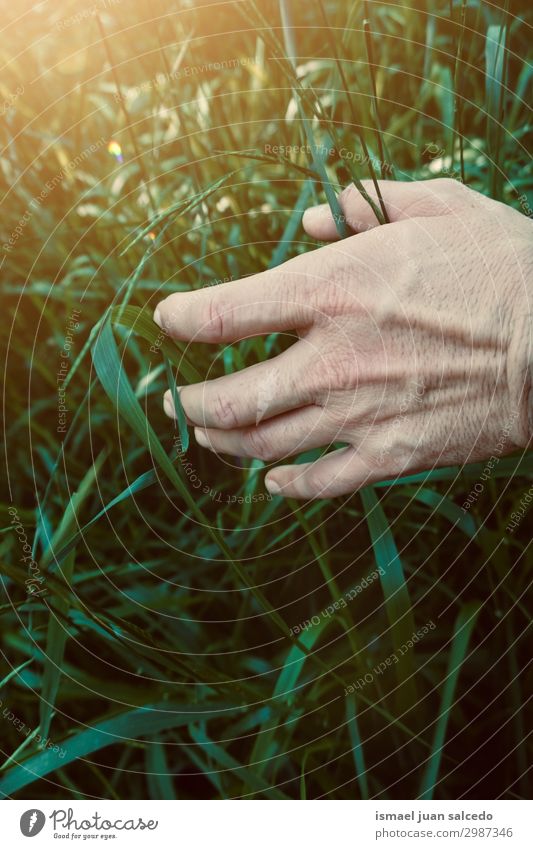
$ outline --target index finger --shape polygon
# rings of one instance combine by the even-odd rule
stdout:
[[[307,300],[308,281],[302,256],[289,261],[282,266],[241,279],[189,292],[172,294],[158,304],[153,317],[154,321],[173,338],[180,340],[191,340],[215,343],[236,341],[249,336],[278,331],[293,330],[307,326],[313,322],[313,310]]]

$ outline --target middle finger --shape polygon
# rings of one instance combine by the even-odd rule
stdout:
[[[257,424],[263,420],[311,403],[313,389],[308,364],[309,348],[304,341],[298,341],[287,350],[272,359],[226,376],[180,388],[179,395],[185,414],[190,423],[204,428],[233,429]],[[171,391],[166,391],[164,398],[164,408],[168,416],[175,417]]]

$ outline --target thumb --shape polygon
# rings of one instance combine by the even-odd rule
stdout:
[[[424,181],[397,182],[393,181],[380,181],[379,185],[384,205],[391,223],[408,218],[446,215],[464,205],[466,193],[473,194],[464,185],[453,179],[440,178]],[[352,183],[337,197],[347,225],[355,233],[368,230],[378,225],[379,223],[370,205]],[[324,204],[306,209],[302,221],[305,231],[314,238],[324,241],[332,241],[339,238],[335,222],[328,204]],[[363,185],[367,193],[379,208],[379,201],[373,182],[365,179]]]

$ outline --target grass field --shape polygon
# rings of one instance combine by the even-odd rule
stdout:
[[[156,303],[169,292],[221,285],[317,247],[299,226],[305,206],[334,199],[345,184],[373,177],[403,180],[449,176],[533,215],[532,7],[523,0],[493,4],[476,0],[347,3],[331,0],[220,3],[126,0],[1,2],[3,39],[0,48],[1,168],[0,268],[4,318],[4,459],[1,550],[0,796],[19,798],[335,798],[528,798],[528,741],[530,574],[528,519],[533,473],[532,455],[496,456],[493,463],[438,470],[367,489],[350,497],[296,504],[266,494],[261,462],[224,461],[198,448],[182,424],[172,425],[162,411],[162,396],[178,372],[182,383],[230,372],[266,358],[283,344],[275,335],[215,348],[169,344],[150,319]]]

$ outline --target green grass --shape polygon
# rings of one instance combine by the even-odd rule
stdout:
[[[156,303],[166,295],[243,277],[316,247],[299,226],[305,206],[325,199],[338,215],[337,193],[348,183],[380,177],[416,180],[454,173],[473,187],[525,211],[533,206],[531,11],[524,1],[503,5],[448,3],[244,2],[205,8],[199,3],[117,4],[81,20],[78,6],[62,0],[52,4],[1,4],[6,31],[3,50],[0,271],[5,309],[5,492],[1,527],[0,795],[18,798],[438,798],[527,797],[526,676],[531,564],[526,517],[512,533],[505,529],[533,479],[532,456],[502,458],[467,514],[460,508],[483,472],[484,464],[433,471],[382,484],[345,499],[298,505],[266,497],[262,463],[227,464],[196,448],[181,417],[175,427],[162,413],[162,394],[169,388],[231,371],[265,359],[284,344],[276,335],[217,349],[170,344],[150,319]],[[44,594],[28,598],[22,532],[43,578]],[[386,672],[373,672],[430,621],[436,625]],[[65,359],[66,429],[58,432],[58,374]],[[311,153],[270,154],[265,146],[306,145]],[[380,567],[382,573],[361,592],[351,592]],[[383,202],[373,205],[378,222],[388,221]],[[352,150],[351,159],[324,150]],[[60,355],[70,332],[69,357]]]

